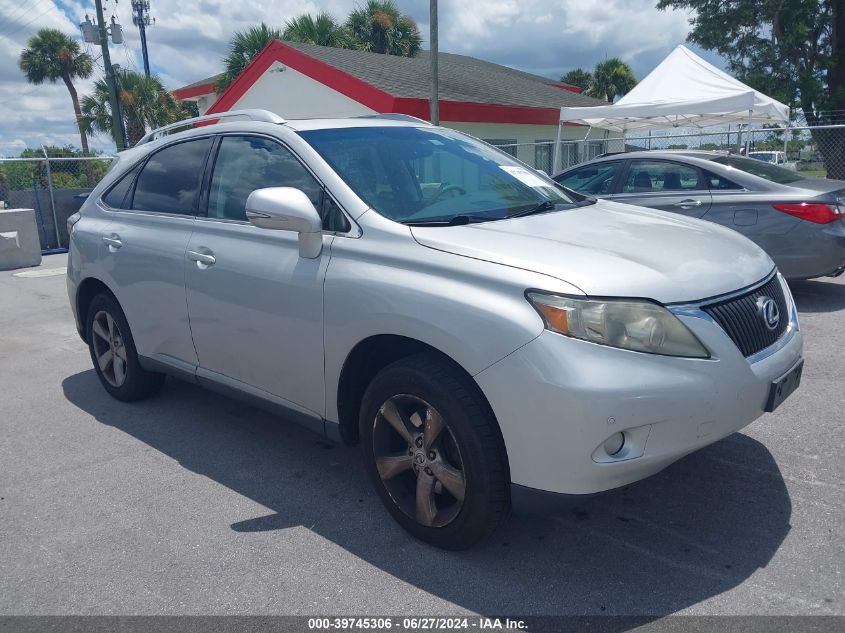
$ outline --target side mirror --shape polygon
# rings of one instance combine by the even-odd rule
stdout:
[[[254,190],[247,199],[245,207],[247,219],[255,226],[266,229],[292,231],[299,234],[299,253],[302,258],[317,258],[322,250],[322,221],[316,209],[305,193],[298,189],[287,187],[273,187]]]

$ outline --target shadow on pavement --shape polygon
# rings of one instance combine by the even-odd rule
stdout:
[[[69,401],[101,422],[131,435],[189,468],[274,511],[267,516],[245,516],[230,528],[243,534],[305,525],[361,559],[410,584],[464,608],[486,614],[556,615],[633,614],[655,616],[670,614],[733,588],[769,562],[790,529],[791,502],[777,466],[765,446],[739,433],[686,458],[645,482],[590,499],[579,507],[552,517],[513,517],[487,543],[467,552],[445,552],[420,544],[395,525],[370,488],[357,450],[334,446],[296,426],[232,400],[170,378],[160,396],[142,403],[125,404],[110,399],[91,370],[65,378],[62,388]]]
[[[845,309],[845,284],[838,283],[832,280],[804,280],[802,281],[790,281],[789,286],[800,312],[819,313],[833,312]]]

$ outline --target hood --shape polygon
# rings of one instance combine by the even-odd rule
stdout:
[[[734,291],[753,284],[771,272],[774,264],[760,248],[738,233],[711,223],[644,208],[598,200],[594,205],[514,219],[450,227],[412,227],[413,237],[423,246],[455,254],[529,270],[555,277],[578,287],[588,295],[649,298],[664,303],[694,301]]]

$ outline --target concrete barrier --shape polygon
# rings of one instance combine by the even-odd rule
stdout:
[[[7,270],[40,265],[41,261],[41,249],[34,209],[6,209],[0,211],[0,270]]]

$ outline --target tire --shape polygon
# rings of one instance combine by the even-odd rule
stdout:
[[[94,297],[90,304],[86,318],[86,336],[93,365],[101,384],[111,396],[122,401],[137,401],[155,394],[162,386],[165,378],[163,374],[146,371],[140,366],[132,334],[122,309],[114,297],[108,294],[99,294]],[[102,367],[99,359],[103,359]]]
[[[418,539],[441,548],[453,550],[467,549],[491,535],[508,513],[510,505],[510,476],[502,437],[492,412],[476,385],[456,367],[435,353],[423,353],[399,360],[380,371],[365,390],[360,413],[359,426],[365,467],[384,505],[398,523]]]

